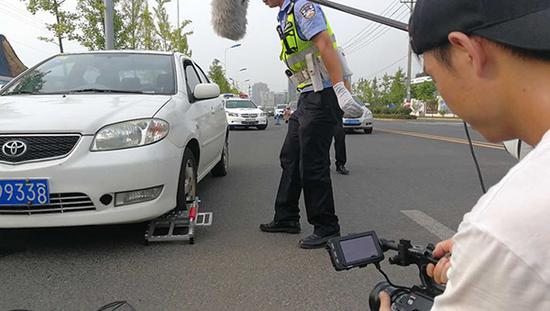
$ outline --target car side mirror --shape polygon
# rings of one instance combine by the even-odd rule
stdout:
[[[196,85],[196,86],[193,93],[194,97],[198,100],[200,100],[216,98],[220,95],[220,89],[218,85],[213,83],[203,83]]]

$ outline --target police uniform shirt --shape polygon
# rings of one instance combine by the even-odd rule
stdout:
[[[295,0],[294,13],[299,37],[301,38],[310,41],[318,34],[324,31],[327,31],[327,23],[323,12],[320,5],[304,0]],[[287,21],[287,12],[291,4],[292,0],[285,0],[278,15],[278,21],[283,30],[284,28]],[[332,82],[328,79],[324,79],[323,84],[324,88],[328,88],[332,87]],[[313,91],[313,86],[303,88],[302,92],[308,92]]]

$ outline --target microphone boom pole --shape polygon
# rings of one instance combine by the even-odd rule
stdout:
[[[330,1],[326,0],[309,0],[312,2],[328,7],[341,11],[345,13],[353,15],[379,23],[396,29],[408,32],[408,24],[379,15],[364,11],[351,7]]]

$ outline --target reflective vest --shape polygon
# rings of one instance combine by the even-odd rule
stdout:
[[[282,50],[280,58],[283,62],[285,62],[290,71],[296,76],[298,81],[302,81],[296,86],[299,90],[312,85],[311,79],[307,73],[307,69],[306,55],[311,54],[320,58],[320,52],[313,42],[301,37],[298,31],[294,14],[295,0],[292,0],[287,12],[287,19],[283,30],[279,25],[278,32],[281,40]],[[334,48],[337,49],[337,45],[334,33],[325,17],[327,25],[327,30],[329,35],[332,39]]]

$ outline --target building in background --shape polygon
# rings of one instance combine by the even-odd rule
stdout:
[[[269,88],[266,83],[261,82],[257,82],[259,83],[255,83],[252,87],[252,93],[251,98],[253,102],[260,106],[265,106],[262,100],[266,95],[264,95],[270,92]]]
[[[278,92],[273,94],[274,98],[274,105],[275,107],[281,105],[287,105],[289,101],[288,100],[288,92]]]

